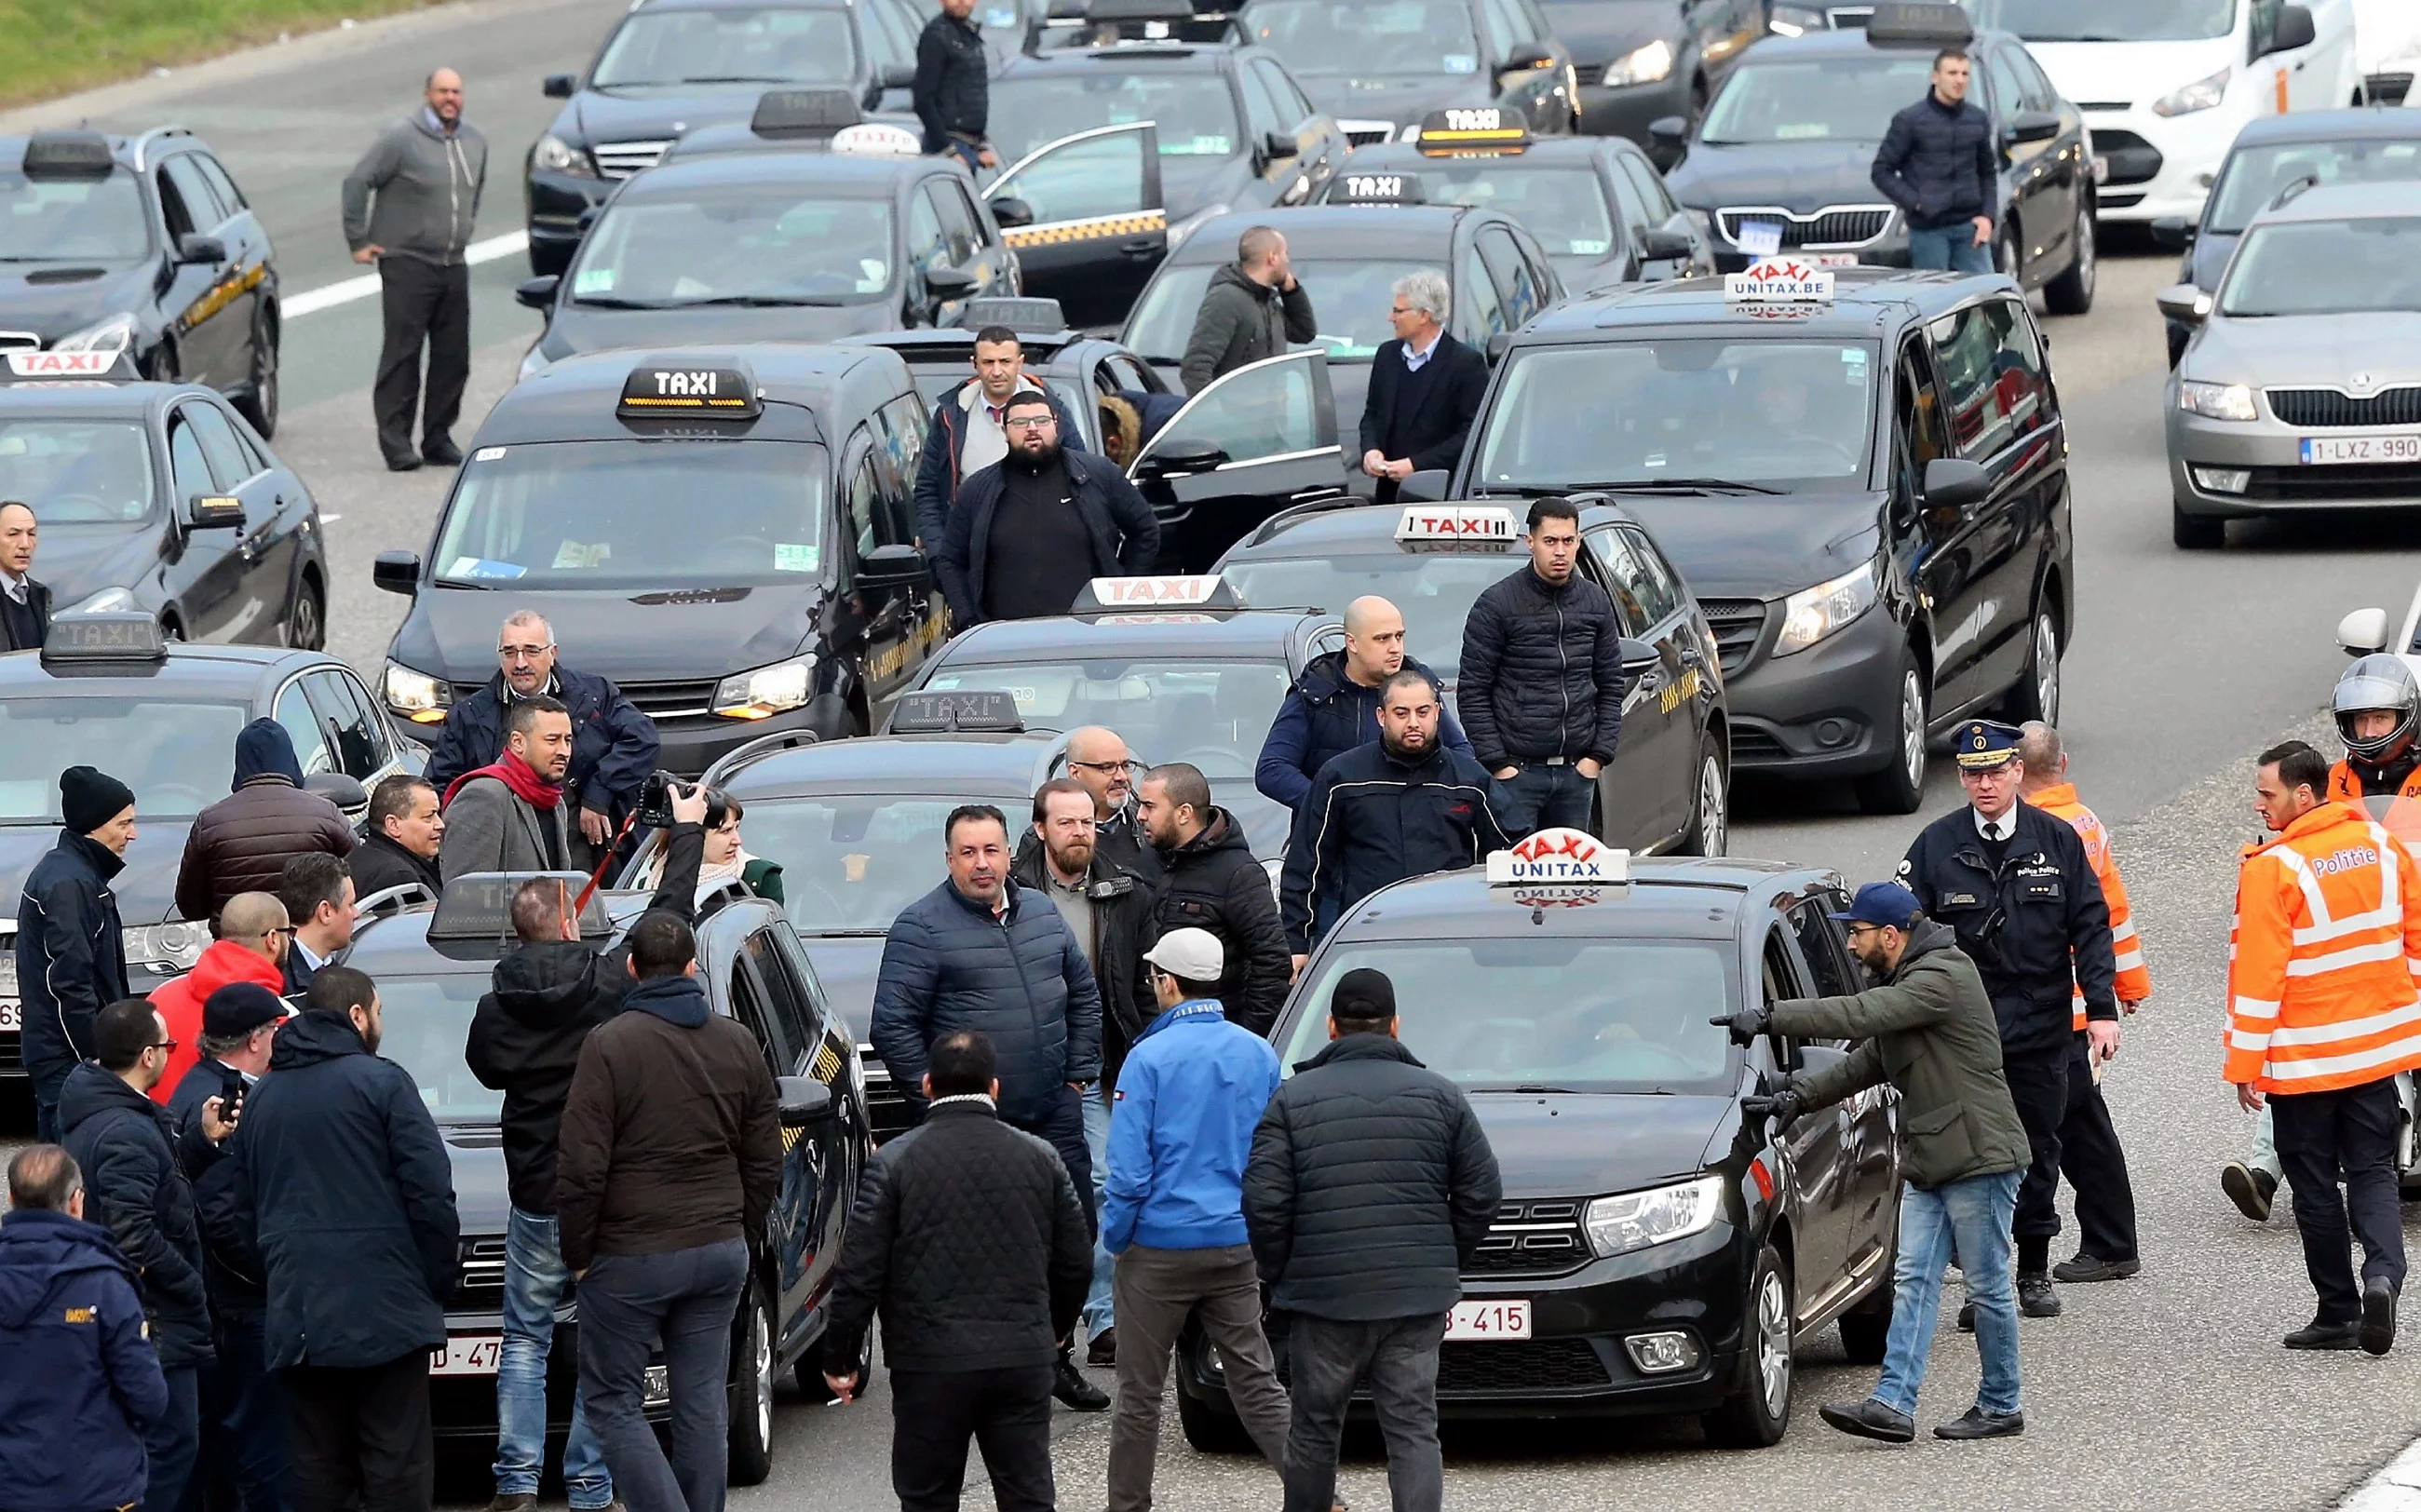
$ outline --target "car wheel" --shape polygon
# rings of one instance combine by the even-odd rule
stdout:
[[[300,585],[284,628],[286,647],[295,649],[322,650],[325,644],[324,596],[316,579],[306,574]]]
[[[2056,726],[2060,697],[2060,645],[2051,605],[2046,600],[2038,603],[2030,631],[2027,664],[2017,684],[2011,690],[2004,705],[2011,723],[2037,721]]]
[[[1914,812],[1921,803],[1928,758],[1927,746],[1928,698],[1921,667],[1912,648],[1904,648],[1900,664],[1899,692],[1892,734],[1892,760],[1882,770],[1855,778],[1856,796],[1861,808],[1867,813],[1902,815]]]
[[[1706,737],[1699,756],[1692,814],[1677,852],[1687,856],[1720,857],[1726,853],[1728,809],[1727,781],[1720,743],[1711,733]]]
[[[2089,312],[2093,304],[2098,274],[2098,251],[2095,215],[2089,199],[2079,203],[2072,237],[2072,259],[2068,269],[2045,286],[2046,308],[2054,315],[2079,316]]]
[[[1223,1411],[1179,1384],[1176,1389],[1180,1425],[1187,1442],[1195,1449],[1203,1453],[1231,1455],[1258,1452],[1247,1430],[1233,1411]]]
[[[278,345],[264,324],[254,333],[252,367],[247,393],[234,403],[264,441],[273,436],[278,417]]]
[[[2023,288],[2025,284],[2023,254],[2015,230],[2011,228],[2004,232],[1996,244],[1994,261],[1995,270],[2009,276]]]
[[[180,382],[178,359],[172,344],[164,338],[154,350],[149,359],[142,365],[142,370],[147,381],[172,383]]]
[[[2223,549],[2226,543],[2226,523],[2224,518],[2189,514],[2173,497],[2172,515],[2172,542],[2178,549],[2196,551]]]
[[[730,1387],[727,1480],[734,1487],[762,1484],[770,1475],[774,1367],[773,1353],[774,1329],[772,1305],[760,1281],[752,1279],[744,1294],[744,1311],[734,1350],[735,1374]]]
[[[1746,1295],[1739,1387],[1702,1421],[1709,1439],[1722,1447],[1766,1448],[1782,1439],[1788,1424],[1793,1369],[1793,1336],[1789,1274],[1780,1255],[1770,1244],[1761,1250]]]

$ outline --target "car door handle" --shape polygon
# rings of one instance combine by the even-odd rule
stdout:
[[[1139,258],[1153,256],[1162,249],[1164,242],[1163,238],[1138,238],[1121,243],[1118,250],[1127,257]]]

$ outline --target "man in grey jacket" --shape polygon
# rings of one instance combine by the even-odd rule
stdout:
[[[1821,1407],[1823,1420],[1845,1432],[1897,1443],[1913,1439],[1913,1414],[1937,1321],[1943,1273],[1955,1250],[1974,1308],[1982,1376],[1976,1402],[1963,1416],[1934,1428],[1937,1438],[1964,1441],[2023,1432],[2011,1237],[2017,1188],[2032,1153],[2002,1070],[1998,1021],[1980,976],[1950,928],[1922,916],[1911,893],[1892,882],[1860,888],[1849,910],[1832,916],[1848,924],[1850,947],[1881,985],[1857,995],[1786,1001],[1717,1018],[1743,1044],[1768,1033],[1794,1037],[1847,1037],[1862,1041],[1848,1056],[1768,1096],[1742,1099],[1743,1113],[1787,1126],[1800,1115],[1889,1081],[1901,1096],[1901,1162],[1908,1180],[1902,1193],[1895,1293],[1881,1380],[1872,1396],[1854,1405]]]
[[[476,216],[489,158],[485,137],[462,118],[463,88],[459,73],[441,67],[428,76],[424,107],[383,132],[343,183],[343,233],[356,261],[377,264],[382,283],[383,335],[372,400],[381,447],[390,471],[411,471],[423,464],[458,465],[462,459],[449,433],[459,415],[469,366],[470,328],[467,249]],[[429,354],[420,448],[412,445],[413,420],[421,387],[421,351],[425,342]]]
[[[573,737],[567,707],[556,699],[541,695],[515,701],[507,716],[507,748],[494,763],[461,774],[450,784],[445,796],[445,832],[440,843],[439,869],[445,882],[466,873],[560,871],[572,868],[562,805],[563,786],[573,750]]]
[[[1312,341],[1318,329],[1309,296],[1293,275],[1285,236],[1269,226],[1249,227],[1240,238],[1237,263],[1220,268],[1210,280],[1180,365],[1180,378],[1187,395],[1197,394],[1225,373],[1288,351],[1289,344]]]

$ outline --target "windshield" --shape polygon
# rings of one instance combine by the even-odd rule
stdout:
[[[572,279],[573,303],[612,307],[674,308],[698,304],[836,304],[872,303],[888,291],[893,278],[892,204],[887,200],[795,195],[790,192],[753,188],[702,193],[695,199],[639,201],[614,206],[585,242]]]
[[[820,794],[811,798],[748,798],[745,818],[747,848],[782,865],[786,911],[801,933],[886,932],[900,912],[933,887],[944,850],[943,826],[948,813],[970,797],[911,798]]]
[[[1704,118],[1701,140],[1712,146],[1830,139],[1880,143],[1898,109],[1923,97],[1929,88],[1930,59],[1919,54],[1825,55],[1800,60],[1744,64],[1725,86]]]
[[[847,12],[842,9],[716,8],[648,9],[629,15],[599,58],[589,85],[600,89],[646,86],[713,84],[848,84],[857,75],[856,45]]]
[[[1728,951],[1711,943],[1511,938],[1443,943],[1378,942],[1340,946],[1325,955],[1309,990],[1297,992],[1298,1014],[1279,1058],[1289,1068],[1313,1057],[1329,1042],[1325,1006],[1341,976],[1357,967],[1381,970],[1395,985],[1402,1042],[1429,1068],[1470,1090],[1558,1088],[1580,1092],[1656,1092],[1717,1095],[1731,1092],[1729,1035],[1708,1020],[1732,1011],[1740,998]]]
[[[1309,295],[1320,330],[1312,345],[1324,349],[1331,359],[1370,359],[1380,344],[1394,337],[1388,317],[1395,282],[1424,268],[1421,263],[1297,258],[1291,264],[1300,285]],[[1152,360],[1176,364],[1185,351],[1215,265],[1169,268],[1154,284],[1132,316],[1123,341]],[[1370,210],[1367,213],[1384,216],[1385,210]]]
[[[1254,40],[1271,49],[1298,77],[1470,75],[1479,69],[1479,48],[1474,35],[1471,11],[1464,0],[1255,0],[1244,19]]]
[[[969,665],[953,660],[922,686],[934,691],[1001,690],[1009,691],[1028,726],[1062,731],[1101,725],[1117,730],[1138,757],[1158,764],[1187,761],[1212,780],[1251,778],[1260,747],[1291,679],[1285,664],[1278,662],[1112,660]]]
[[[67,767],[96,766],[133,788],[138,819],[188,819],[227,794],[235,739],[250,716],[246,705],[145,696],[29,697],[18,694],[0,701],[0,823],[54,825],[62,822],[58,777]]]
[[[1048,75],[993,79],[990,85],[990,118],[992,140],[1005,167],[1047,143],[1096,128],[1154,121],[1159,153],[1163,157],[1228,157],[1242,149],[1242,131],[1231,87],[1221,74],[1149,71],[1082,73],[1056,70]]]
[[[823,447],[810,444],[618,440],[482,448],[464,472],[443,525],[434,557],[437,581],[457,585],[576,589],[664,589],[778,585],[810,580],[820,569],[828,461]]]
[[[2233,28],[2238,0],[1961,0],[1980,27],[2012,32],[2028,42],[2084,41],[2158,41],[2216,39],[2229,35]]]
[[[117,167],[104,179],[28,179],[22,171],[0,171],[0,262],[86,260],[115,263],[138,260],[149,253],[152,239],[140,189],[133,174]]]
[[[1551,257],[1598,257],[1611,252],[1614,242],[1611,211],[1603,183],[1595,170],[1582,166],[1529,165],[1511,161],[1483,160],[1428,160],[1417,169],[1427,202],[1501,210],[1527,226]]]
[[[145,520],[153,506],[153,479],[149,450],[144,428],[134,422],[43,419],[0,421],[0,498],[31,503],[43,526],[92,523],[125,523]]]
[[[2246,238],[2230,262],[2218,300],[2222,312],[2235,318],[2382,312],[2421,312],[2421,217],[2366,217],[2257,226]],[[2325,278],[2312,275],[2316,268],[2328,270]]]
[[[2339,183],[2414,180],[2421,178],[2421,140],[2348,140],[2243,148],[2232,155],[2210,198],[2202,223],[2205,232],[2237,235],[2285,189],[2307,179],[2323,186]]]
[[[417,979],[383,975],[377,981],[383,1029],[377,1053],[409,1071],[430,1115],[438,1122],[493,1124],[500,1120],[504,1093],[484,1087],[469,1069],[464,1057],[468,1030],[479,998],[491,986],[490,974],[484,972]]]
[[[1536,349],[1516,355],[1490,409],[1489,429],[1480,441],[1475,486],[1569,488],[1698,477],[1762,483],[1862,480],[1866,475],[1875,348],[1871,342],[1674,339]]]
[[[1376,594],[1390,600],[1405,616],[1407,654],[1447,682],[1457,678],[1464,627],[1474,601],[1484,589],[1507,576],[1525,560],[1517,554],[1407,554],[1349,555],[1327,558],[1232,560],[1219,569],[1245,602],[1256,607],[1310,608],[1339,616],[1353,598]]]

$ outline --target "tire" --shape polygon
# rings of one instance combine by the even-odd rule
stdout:
[[[2011,688],[2003,705],[2008,722],[2019,724],[2036,720],[2056,727],[2060,704],[2060,647],[2056,626],[2050,603],[2038,593],[2037,608],[2030,626],[2028,658],[2018,682]]]
[[[2220,550],[2226,545],[2226,521],[2221,517],[2189,515],[2173,497],[2172,515],[2172,537],[2175,547],[2180,550],[2196,551]]]
[[[1711,733],[1705,738],[1698,757],[1692,811],[1682,837],[1676,847],[1676,854],[1719,858],[1726,853],[1728,828],[1728,783],[1721,744]]]
[[[1914,812],[1922,801],[1927,756],[1926,742],[1929,700],[1922,669],[1912,648],[1903,648],[1898,680],[1900,691],[1893,737],[1894,759],[1883,769],[1854,779],[1856,797],[1862,811],[1872,814],[1904,815]]]
[[[278,343],[264,322],[254,334],[254,348],[248,393],[232,402],[263,440],[273,438],[278,419],[279,394],[278,376],[279,355]]]
[[[324,650],[326,634],[325,596],[316,578],[306,572],[301,583],[282,631],[286,647],[292,649]]]
[[[140,366],[147,381],[169,383],[181,382],[176,352],[171,343],[164,338],[155,348],[148,361]]]
[[[1228,1455],[1254,1454],[1258,1452],[1240,1419],[1230,1411],[1224,1411],[1202,1400],[1179,1383],[1176,1390],[1180,1426],[1188,1444],[1203,1453]]]
[[[1788,1268],[1771,1245],[1761,1248],[1746,1295],[1739,1387],[1714,1411],[1701,1419],[1709,1440],[1721,1447],[1765,1448],[1782,1440],[1788,1424],[1793,1368],[1792,1318]]]
[[[2023,290],[2026,287],[2024,258],[2014,229],[2004,231],[1994,249],[1994,269],[2010,276]]]
[[[2079,316],[2088,313],[2092,307],[2098,280],[2098,249],[2095,213],[2089,198],[2079,204],[2072,239],[2072,259],[2068,269],[2045,285],[2046,308],[2054,315]]]
[[[762,1484],[771,1473],[771,1444],[774,1369],[773,1349],[774,1329],[772,1305],[759,1280],[752,1279],[744,1294],[745,1311],[736,1329],[733,1354],[735,1372],[730,1391],[727,1465],[727,1481],[735,1487]]]

